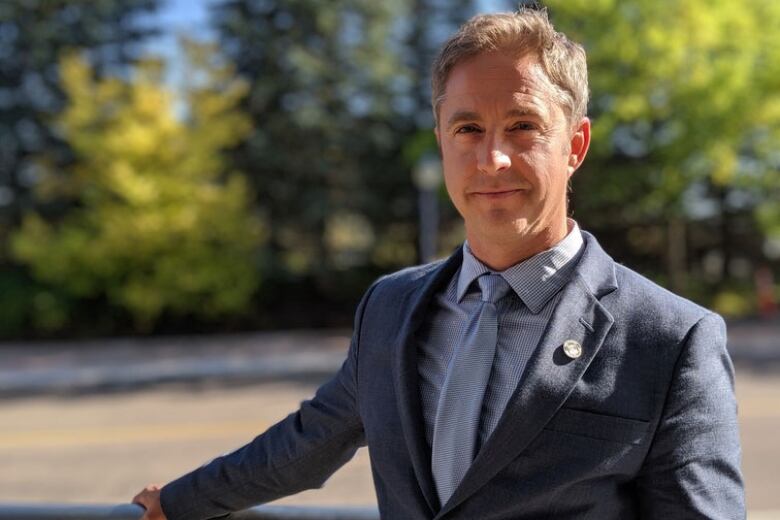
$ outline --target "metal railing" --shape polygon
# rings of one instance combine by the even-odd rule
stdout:
[[[0,520],[139,520],[143,514],[143,508],[132,504],[109,505],[45,504],[0,504]],[[233,520],[379,520],[378,511],[374,508],[343,508],[276,506],[265,505],[232,514],[226,518]]]

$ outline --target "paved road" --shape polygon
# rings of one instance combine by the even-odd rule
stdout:
[[[284,415],[314,391],[317,382],[277,382],[246,386],[181,385],[147,389],[136,392],[63,397],[41,396],[0,401],[0,501],[124,502],[144,483],[155,481],[164,482],[218,454],[237,447]],[[780,496],[777,492],[776,468],[780,460],[780,447],[775,439],[780,426],[780,374],[754,373],[746,369],[738,372],[737,383],[744,448],[744,466],[748,487],[748,502],[753,520],[780,519]],[[324,488],[284,499],[281,503],[316,505],[370,505],[375,503],[367,455],[362,449],[355,458],[329,481]]]
[[[0,404],[0,502],[32,501],[67,502],[126,502],[146,483],[167,481],[219,454],[236,448],[284,416],[302,400],[311,395],[316,387],[313,383],[279,382],[240,387],[196,387],[188,386],[151,389],[132,393],[55,398],[48,396],[9,400]],[[285,499],[281,503],[315,505],[374,505],[375,501],[366,452],[362,449],[353,460],[333,477],[324,490],[311,491]]]
[[[126,502],[145,482],[164,482],[220,453],[236,448],[283,416],[312,394],[317,385],[340,365],[348,339],[345,332],[270,334],[221,338],[170,338],[141,342],[130,340],[97,341],[85,344],[0,345],[0,502],[21,501]],[[780,520],[780,495],[777,491],[776,469],[780,463],[780,445],[775,438],[780,426],[780,326],[763,324],[731,327],[731,350],[737,366],[737,381],[748,503],[751,520]],[[321,489],[283,499],[282,503],[316,505],[370,505],[375,503],[367,455],[363,449]]]

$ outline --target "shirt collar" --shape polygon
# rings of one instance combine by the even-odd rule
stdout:
[[[572,261],[582,249],[583,241],[582,235],[576,222],[569,219],[570,230],[566,237],[551,248],[541,252],[499,273],[505,279],[527,307],[536,315],[547,303],[569,280],[572,267],[577,263]],[[467,242],[463,244],[463,260],[458,276],[457,291],[458,303],[462,300],[474,280],[483,274],[493,272],[474,256]]]

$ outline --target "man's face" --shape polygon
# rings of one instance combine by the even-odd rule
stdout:
[[[499,243],[521,239],[565,236],[567,184],[570,176],[582,162],[589,142],[590,128],[587,118],[572,126],[554,98],[555,91],[535,56],[517,58],[498,52],[479,54],[453,67],[446,84],[445,97],[440,105],[436,133],[442,156],[445,181],[450,198],[465,221],[467,237],[471,243],[477,240]]]

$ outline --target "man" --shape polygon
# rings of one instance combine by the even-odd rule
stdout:
[[[362,445],[368,444],[380,512],[387,519],[672,519],[695,518],[737,519],[745,516],[732,366],[725,348],[725,327],[720,317],[672,294],[614,262],[566,213],[568,180],[582,163],[590,142],[584,49],[553,30],[544,11],[522,9],[519,13],[476,16],[445,44],[434,65],[433,105],[447,191],[465,222],[467,243],[447,260],[402,271],[379,279],[367,292],[358,307],[349,355],[339,373],[297,411],[242,448],[166,485],[162,490],[150,486],[133,500],[148,509],[145,520],[209,518],[320,485]]]

